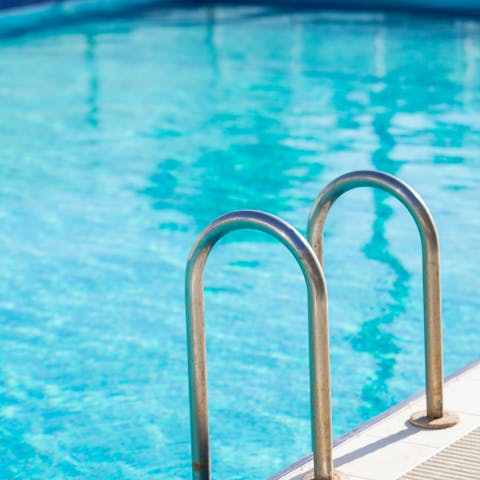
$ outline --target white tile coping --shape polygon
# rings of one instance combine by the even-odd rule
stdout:
[[[345,474],[351,480],[396,480],[417,465],[480,425],[480,359],[448,377],[444,389],[444,401],[446,409],[459,415],[460,421],[456,426],[441,430],[424,430],[412,426],[408,420],[412,413],[425,409],[425,393],[420,393],[392,408],[336,440],[333,452],[335,469]],[[313,468],[311,454],[268,480],[302,480]]]

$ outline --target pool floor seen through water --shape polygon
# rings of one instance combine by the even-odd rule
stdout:
[[[480,156],[480,24],[475,21],[374,13],[296,12],[269,8],[210,8],[154,10],[137,16],[73,24],[0,39],[0,459],[1,479],[188,479],[190,460],[184,297],[184,268],[191,244],[210,220],[230,210],[252,208],[279,215],[305,234],[308,212],[319,191],[334,177],[353,169],[378,169],[401,177],[423,196],[436,221],[441,241],[445,370],[446,375],[478,357]],[[257,231],[232,234],[211,253],[206,271],[206,313],[213,471],[215,478],[264,479],[310,451],[306,295],[302,274],[287,250]],[[329,293],[334,434],[338,436],[424,387],[420,241],[414,223],[401,204],[379,192],[363,189],[346,194],[334,205],[326,224],[325,271]]]

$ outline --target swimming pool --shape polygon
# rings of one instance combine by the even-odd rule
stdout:
[[[105,478],[111,479],[188,478],[190,458],[183,286],[185,261],[194,238],[211,219],[231,209],[256,208],[280,215],[304,233],[311,203],[326,183],[345,171],[362,168],[381,169],[406,180],[424,197],[437,223],[442,251],[445,374],[478,357],[480,156],[480,24],[472,21],[379,14],[349,14],[220,8],[151,11],[135,17],[93,21],[2,38],[0,49],[0,247],[0,459],[0,478],[36,479]],[[231,234],[210,256],[206,274],[206,308],[213,470],[216,478],[265,478],[310,451],[306,295],[301,271],[285,248],[260,233]],[[340,198],[327,219],[325,261],[330,307],[334,431],[337,436],[423,387],[423,362],[420,246],[415,224],[400,204],[378,192],[359,190]]]

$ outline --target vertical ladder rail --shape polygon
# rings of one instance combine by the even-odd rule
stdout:
[[[407,208],[417,225],[421,240],[422,250],[423,278],[425,357],[427,410],[413,415],[410,420],[414,425],[425,428],[445,428],[455,425],[458,421],[458,417],[452,413],[445,412],[443,406],[443,376],[441,314],[440,264],[439,245],[437,230],[433,219],[426,205],[417,192],[404,182],[393,176],[383,172],[366,170],[350,172],[339,177],[326,186],[315,201],[308,220],[308,238],[322,266],[323,266],[323,242],[324,224],[330,208],[337,198],[349,190],[360,187],[371,187],[378,188],[393,195]]]
[[[284,244],[293,255],[301,268],[307,285],[308,303],[310,386],[311,427],[314,461],[314,480],[333,480],[337,474],[333,472],[332,451],[332,434],[328,322],[326,285],[319,261],[307,241],[291,226],[279,218],[263,212],[251,210],[243,210],[229,213],[218,218],[205,228],[198,238],[191,250],[186,269],[186,309],[191,431],[192,457],[192,471],[194,480],[210,480],[210,459],[208,413],[206,353],[204,315],[204,269],[209,253],[218,240],[233,230],[249,228],[266,232]]]

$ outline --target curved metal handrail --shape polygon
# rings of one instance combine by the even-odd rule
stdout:
[[[193,480],[210,480],[210,465],[206,357],[204,315],[203,280],[204,269],[209,253],[219,239],[233,230],[249,228],[269,233],[284,244],[294,256],[301,268],[307,285],[309,326],[310,388],[312,441],[314,460],[315,480],[330,480],[334,478],[332,458],[332,440],[330,386],[329,343],[327,309],[327,294],[325,282],[320,263],[307,241],[291,226],[279,218],[261,211],[246,210],[229,213],[218,218],[205,228],[199,236],[190,253],[186,271],[186,308],[188,355]]]
[[[409,185],[395,177],[384,172],[367,170],[350,172],[339,177],[327,185],[316,199],[308,220],[308,238],[320,262],[323,267],[323,234],[326,217],[330,208],[337,198],[349,190],[359,187],[374,187],[385,191],[396,197],[408,210],[414,219],[419,231],[422,246],[425,347],[426,385],[427,407],[426,416],[417,414],[411,420],[415,425],[430,428],[442,428],[456,424],[456,417],[443,411],[443,385],[440,274],[439,242],[435,223],[426,205],[422,199]]]

